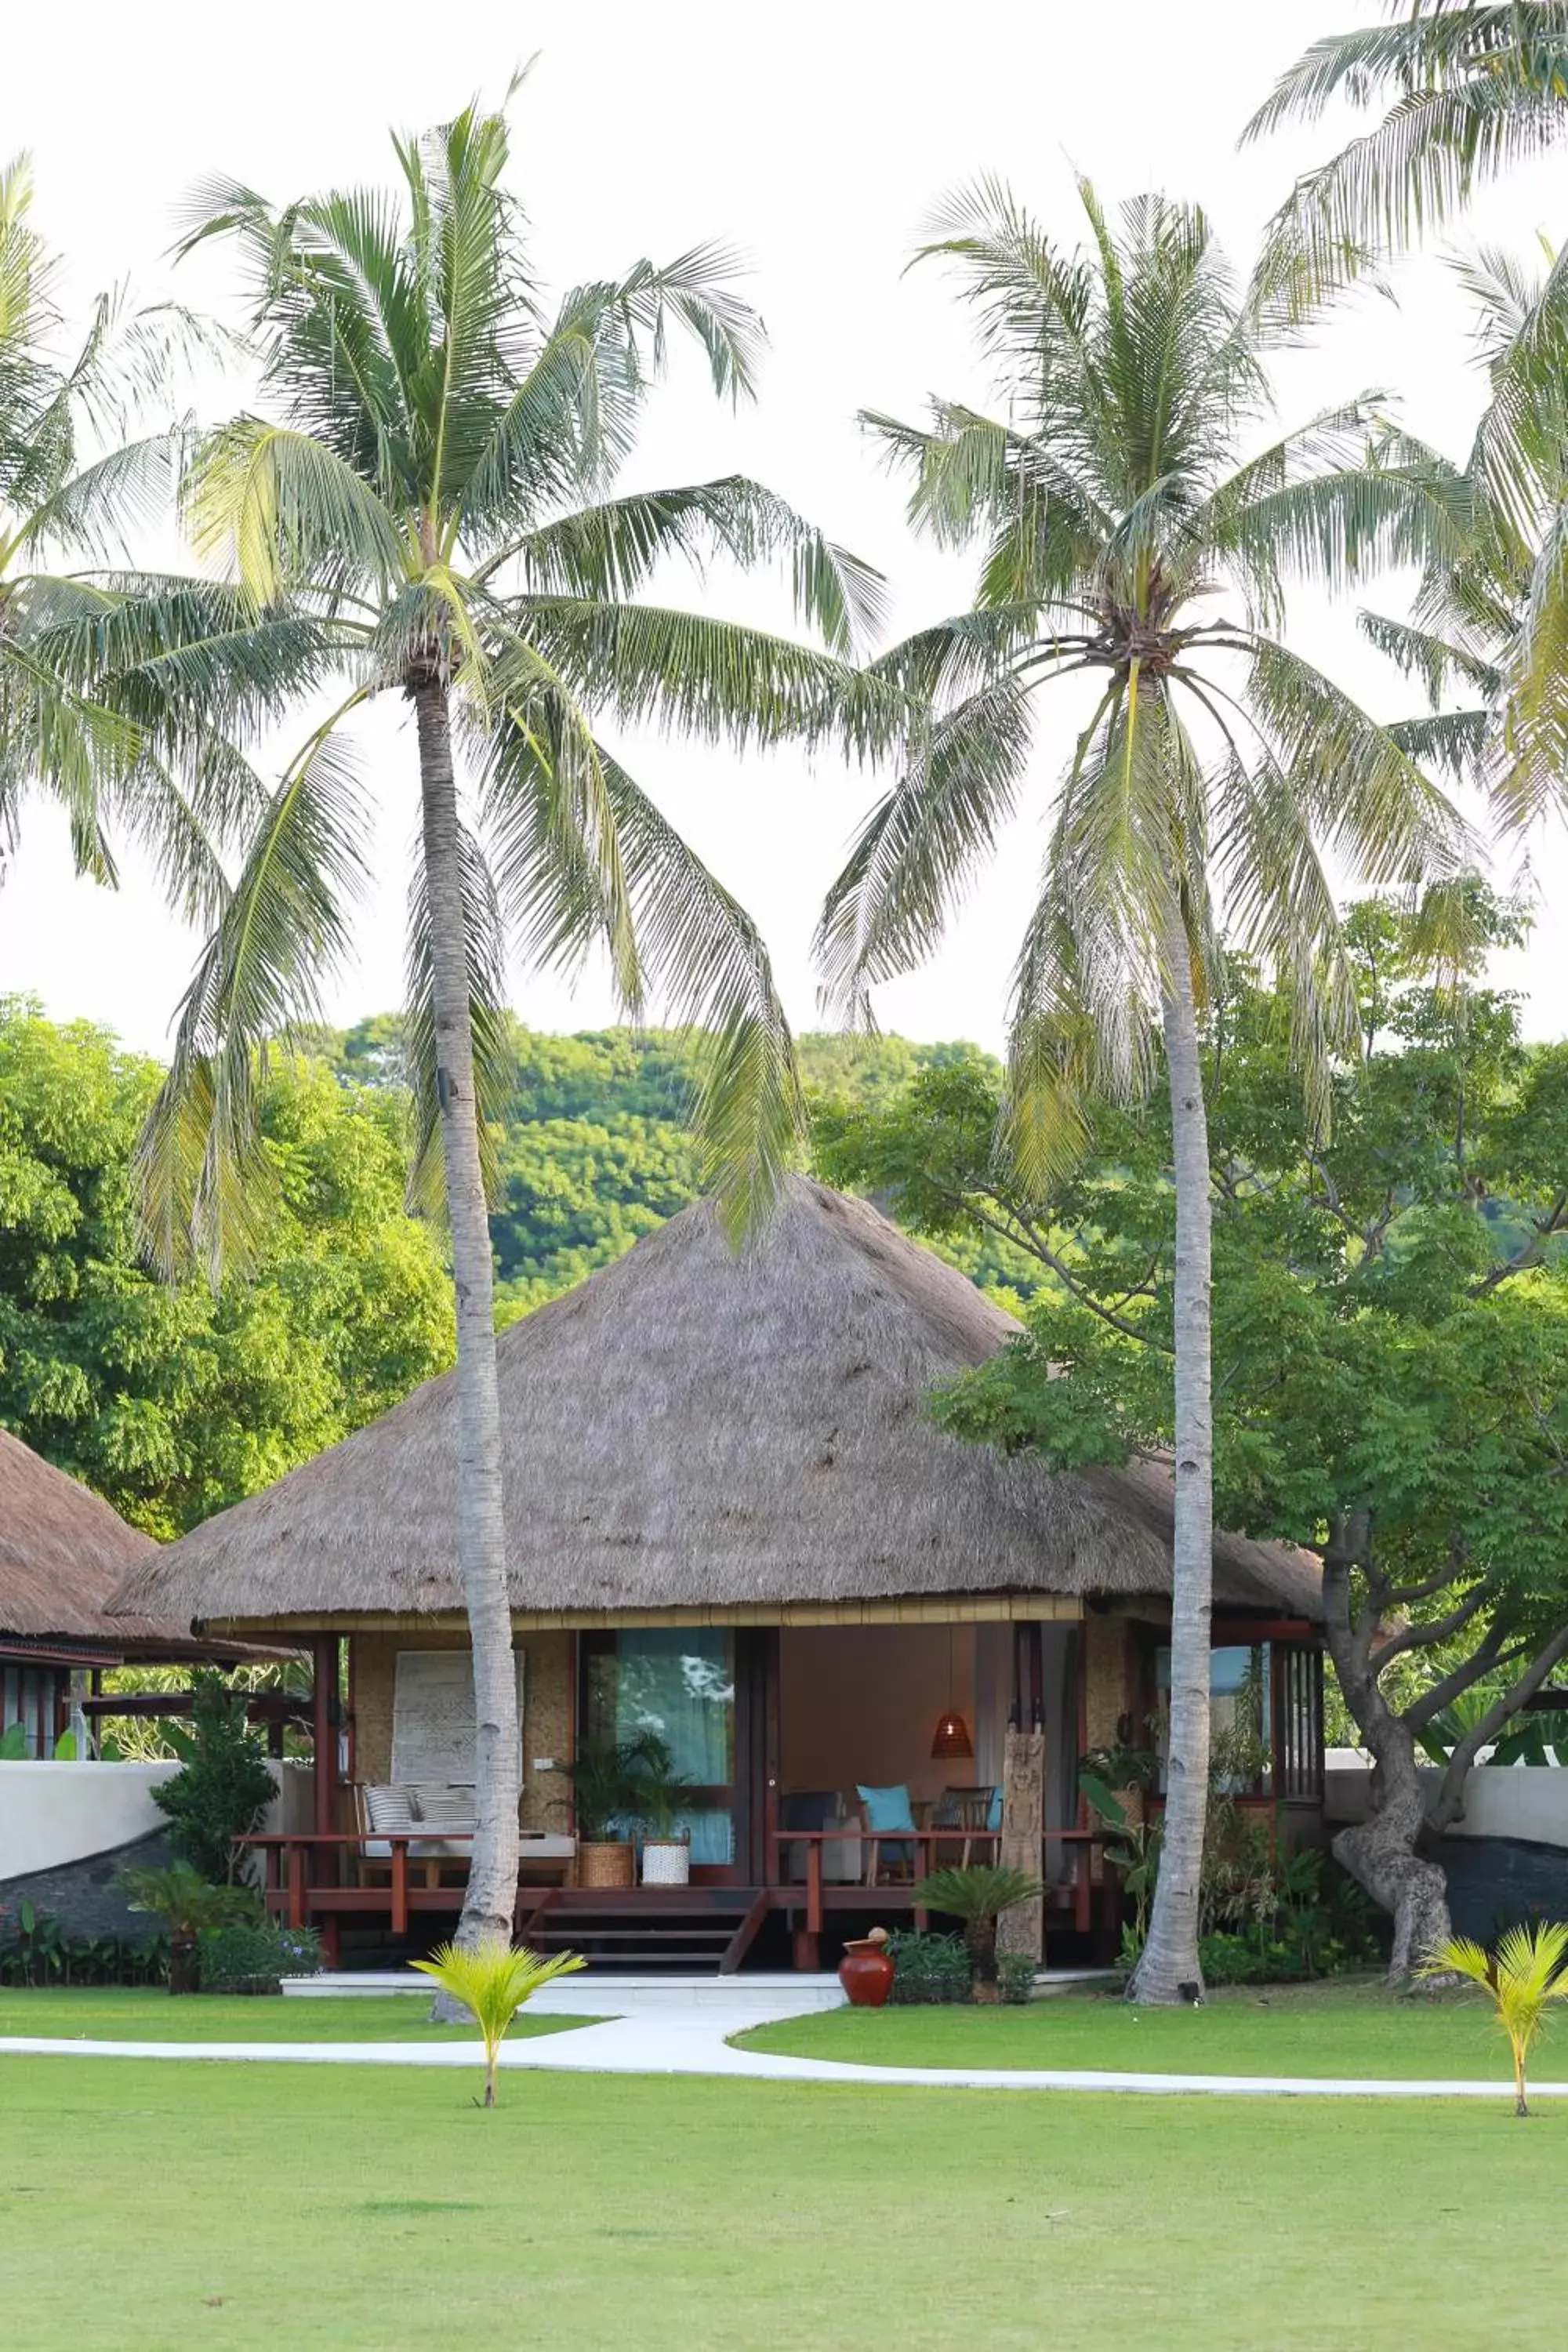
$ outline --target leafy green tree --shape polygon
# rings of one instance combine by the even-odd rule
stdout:
[[[320,1017],[320,980],[344,950],[378,814],[345,732],[362,705],[390,693],[412,709],[421,793],[421,842],[411,897],[410,1022],[404,1040],[422,1128],[418,1173],[431,1195],[442,1172],[457,1302],[460,1560],[475,1669],[477,1826],[459,1940],[510,1933],[516,1881],[520,1759],[505,1553],[482,1118],[500,1051],[500,971],[509,941],[531,961],[573,964],[601,945],[628,1008],[661,988],[708,1034],[700,1103],[716,1181],[736,1230],[768,1202],[799,1130],[799,1094],[788,1030],[755,927],[644,795],[595,730],[601,721],[652,719],[742,741],[822,730],[868,705],[839,658],[876,602],[876,581],[758,484],[737,478],[611,498],[671,331],[691,332],[722,395],[751,389],[761,331],[713,247],[574,289],[552,317],[529,257],[520,207],[503,187],[507,121],[473,106],[422,141],[397,143],[401,190],[339,190],[279,207],[229,182],[202,190],[184,247],[225,239],[245,268],[265,404],[204,437],[184,490],[197,554],[226,570],[247,620],[224,642],[185,633],[178,597],[148,618],[145,671],[204,728],[243,741],[307,699],[319,714],[255,827],[186,1000],[142,1160],[149,1228],[168,1262],[195,1236],[209,1252],[245,1232],[269,1188],[253,1116],[258,1052]],[[784,558],[803,614],[825,632],[833,654],[638,598],[663,557]],[[474,810],[458,794],[462,763],[478,787]]]
[[[90,1024],[54,1025],[26,1002],[0,1002],[0,1422],[153,1534],[165,1538],[264,1486],[379,1414],[452,1360],[450,1290],[437,1236],[405,1211],[404,1121],[397,1101],[305,1064],[274,1068],[260,1089],[258,1113],[276,1194],[249,1281],[164,1286],[138,1256],[132,1157],[160,1071]]]
[[[1477,888],[1472,968],[1434,985],[1419,922],[1384,904],[1363,905],[1345,924],[1370,1050],[1334,1070],[1331,1124],[1307,1115],[1289,1064],[1288,1004],[1237,971],[1206,1025],[1215,1266],[1215,1502],[1224,1525],[1321,1549],[1328,1643],[1344,1701],[1377,1765],[1372,1819],[1336,1838],[1336,1853],[1394,1919],[1394,1971],[1404,1976],[1448,1934],[1442,1869],[1420,1851],[1428,1803],[1415,1769],[1425,1734],[1469,1693],[1478,1696],[1448,1748],[1432,1816],[1440,1830],[1461,1811],[1467,1770],[1568,1654],[1568,1047],[1524,1048],[1512,1001],[1475,984],[1480,950],[1518,919]],[[897,1193],[911,1223],[1001,1224],[1050,1270],[1028,1313],[1028,1337],[950,1390],[937,1410],[957,1433],[1069,1468],[1168,1449],[1173,1433],[1176,1215],[1168,1123],[1162,1113],[1107,1113],[1095,1155],[1038,1201],[994,1155],[1001,1094],[977,1084],[942,1128],[921,1117],[927,1077],[887,1120],[880,1160],[894,1165],[924,1126],[937,1146]]]
[[[248,1727],[245,1693],[230,1689],[217,1672],[205,1669],[193,1676],[190,1726],[177,1736],[182,1769],[153,1790],[153,1802],[172,1822],[168,1842],[177,1861],[188,1864],[213,1885],[234,1885],[238,1859],[236,1841],[256,1831],[279,1787],[258,1738]]]
[[[1044,876],[1014,974],[1008,1107],[1013,1145],[1029,1183],[1060,1171],[1084,1142],[1092,1101],[1144,1090],[1163,1037],[1179,1224],[1173,1341],[1178,1372],[1170,1787],[1164,1866],[1136,1992],[1167,2001],[1197,1979],[1198,1887],[1206,1796],[1212,1520],[1209,1179],[1200,1020],[1219,988],[1221,914],[1291,992],[1295,1041],[1317,1101],[1326,1048],[1354,1038],[1354,1008],[1323,851],[1379,883],[1452,867],[1459,832],[1455,814],[1401,744],[1279,635],[1291,574],[1339,588],[1377,556],[1419,557],[1456,535],[1442,488],[1353,401],[1247,455],[1268,404],[1267,354],[1291,326],[1267,278],[1236,288],[1201,212],[1158,197],[1138,199],[1114,227],[1083,183],[1089,248],[1062,252],[1004,189],[987,183],[947,206],[929,250],[955,265],[999,381],[1008,422],[942,401],[928,429],[875,416],[869,424],[914,476],[913,519],[948,544],[983,543],[986,556],[974,610],[915,635],[877,664],[877,676],[930,709],[896,784],[871,814],[827,903],[818,942],[835,1000],[853,1014],[872,985],[923,960],[1017,802],[1029,768],[1037,695],[1081,677],[1078,741],[1056,795]]]

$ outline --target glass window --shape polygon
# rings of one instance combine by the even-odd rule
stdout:
[[[1268,1785],[1270,1765],[1268,1733],[1269,1644],[1225,1646],[1211,1650],[1210,1685],[1211,1709],[1210,1734],[1211,1754],[1219,1767],[1217,1786],[1237,1794],[1263,1790]],[[1156,1651],[1156,1681],[1162,1698],[1158,1747],[1163,1759],[1166,1749],[1172,1652],[1164,1645]]]
[[[628,1740],[651,1731],[668,1744],[675,1769],[708,1796],[722,1795],[722,1803],[695,1803],[680,1814],[679,1826],[689,1832],[693,1864],[729,1864],[734,1857],[730,1791],[734,1778],[735,1688],[732,1633],[724,1629],[657,1628],[617,1631],[609,1646],[590,1648],[585,1656],[586,1727],[593,1737]]]

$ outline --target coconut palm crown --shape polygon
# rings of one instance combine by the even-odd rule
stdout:
[[[868,819],[826,904],[817,941],[830,996],[850,1014],[868,1006],[871,986],[923,961],[1026,792],[1045,690],[1075,729],[1054,798],[1039,889],[1015,968],[1010,1012],[1012,1137],[1025,1179],[1046,1184],[1079,1151],[1094,1099],[1144,1087],[1162,1025],[1176,1144],[1176,1534],[1168,1828],[1140,1996],[1173,2000],[1196,1979],[1196,1900],[1206,1790],[1212,1488],[1209,1391],[1209,1179],[1198,1021],[1218,984],[1222,930],[1271,970],[1293,996],[1300,1054],[1310,1078],[1356,1035],[1327,856],[1363,881],[1388,886],[1447,874],[1463,847],[1460,820],[1407,749],[1279,634],[1292,575],[1336,589],[1381,559],[1425,561],[1463,540],[1453,488],[1362,399],[1266,438],[1268,349],[1294,328],[1266,278],[1237,288],[1199,210],[1152,196],[1127,205],[1114,225],[1082,182],[1088,247],[1064,251],[1002,186],[987,182],[951,201],[924,251],[954,268],[998,381],[999,414],[939,400],[927,427],[873,415],[868,425],[912,478],[912,518],[942,541],[984,551],[973,609],[919,633],[880,657],[875,674],[926,714],[906,740],[902,772]]]
[[[720,1181],[743,1213],[771,1190],[798,1117],[788,1039],[761,942],[745,915],[654,809],[594,728],[649,719],[742,742],[825,727],[858,628],[876,618],[878,580],[758,484],[737,477],[616,499],[607,496],[676,329],[696,338],[721,394],[749,394],[762,342],[759,320],[733,291],[734,257],[713,246],[573,290],[552,313],[531,269],[519,207],[500,184],[508,152],[505,117],[471,109],[422,142],[398,142],[403,205],[378,190],[348,190],[280,207],[226,184],[198,191],[183,249],[219,237],[236,247],[248,283],[264,401],[199,443],[184,488],[184,509],[197,552],[224,570],[233,590],[171,581],[165,604],[102,655],[117,677],[141,677],[233,733],[272,725],[308,695],[321,712],[243,846],[242,864],[186,1000],[149,1174],[156,1239],[171,1259],[184,1231],[244,1235],[247,1187],[266,1175],[250,1149],[249,1057],[257,1044],[313,1020],[365,876],[374,806],[346,724],[374,697],[439,692],[476,789],[462,849],[471,979],[482,1028],[503,940],[531,961],[573,964],[600,944],[629,1012],[655,992],[714,1034],[705,1099]],[[784,559],[801,614],[820,627],[831,655],[701,614],[633,600],[662,558]],[[413,1011],[428,1011],[428,917],[416,887],[411,915]],[[416,1073],[434,1104],[432,1056]]]

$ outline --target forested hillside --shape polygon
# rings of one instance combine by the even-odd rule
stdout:
[[[503,1321],[531,1308],[612,1260],[699,1194],[700,1164],[688,1119],[693,1069],[690,1044],[677,1033],[617,1029],[565,1035],[543,1034],[519,1027],[514,1036],[518,1087],[500,1145],[503,1191],[492,1223]],[[899,1097],[917,1073],[969,1057],[975,1049],[961,1045],[918,1045],[897,1036],[856,1037],[817,1032],[799,1040],[802,1067],[814,1112],[875,1108]],[[399,1086],[398,1021],[382,1014],[322,1045],[344,1075],[363,1084]],[[1039,1280],[1038,1265],[1001,1239],[983,1245],[965,1236],[949,1253],[975,1280],[1031,1294]]]
[[[396,1018],[384,1015],[315,1040],[316,1059],[273,1063],[262,1090],[263,1128],[275,1189],[258,1265],[214,1294],[198,1276],[173,1291],[157,1282],[138,1254],[131,1162],[136,1136],[159,1079],[158,1066],[92,1024],[53,1024],[26,1000],[0,1000],[0,1422],[159,1537],[174,1535],[363,1425],[452,1360],[452,1319],[441,1233],[405,1210],[405,1121]],[[699,1159],[686,1120],[693,1057],[679,1035],[617,1030],[566,1036],[516,1032],[517,1091],[498,1142],[502,1192],[493,1221],[501,1320],[512,1320],[614,1259],[699,1193]],[[802,1041],[806,1081],[826,1127],[894,1101],[916,1074],[967,1057],[970,1048],[821,1034]],[[1018,1251],[964,1234],[949,1254],[979,1281],[1032,1291],[1040,1268]]]

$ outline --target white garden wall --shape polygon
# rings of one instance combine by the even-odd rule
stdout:
[[[0,1882],[106,1853],[151,1833],[163,1824],[164,1817],[153,1803],[152,1790],[179,1769],[173,1760],[155,1763],[35,1760],[0,1762]]]
[[[1568,1768],[1486,1765],[1473,1768],[1467,1779],[1464,1816],[1445,1833],[1454,1837],[1516,1839],[1568,1849]],[[1354,1750],[1330,1749],[1326,1759],[1325,1813],[1333,1827],[1366,1817],[1371,1769]],[[1441,1778],[1439,1769],[1423,1767],[1421,1777],[1435,1801]]]

